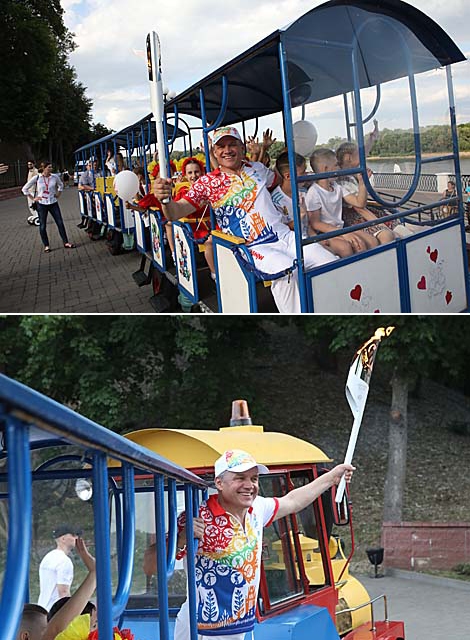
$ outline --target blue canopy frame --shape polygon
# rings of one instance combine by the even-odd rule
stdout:
[[[7,482],[8,517],[8,538],[5,570],[0,595],[0,613],[5,640],[14,640],[25,600],[28,596],[29,562],[32,532],[32,479],[37,476],[31,467],[30,450],[38,448],[71,444],[82,447],[92,465],[93,501],[97,571],[97,598],[99,602],[98,620],[101,638],[113,638],[113,626],[124,610],[130,593],[135,539],[134,473],[153,474],[156,510],[157,544],[161,551],[157,557],[159,594],[166,594],[167,571],[173,567],[176,550],[176,508],[169,513],[168,553],[166,553],[165,532],[162,524],[164,480],[172,487],[169,505],[175,504],[175,481],[183,485],[190,512],[197,503],[198,492],[206,489],[207,485],[201,478],[155,453],[99,425],[70,409],[15,381],[0,374],[0,458],[8,458],[7,471],[0,474],[2,483]],[[110,505],[108,491],[109,472],[108,465],[109,457],[118,463],[114,470],[122,480],[122,507],[117,508],[119,543],[119,577],[116,593],[112,595],[109,523]],[[168,640],[168,607],[161,606],[161,638]],[[194,553],[194,541],[191,535],[192,519],[187,523],[188,553]],[[55,471],[56,477],[75,477],[72,470]],[[197,639],[195,615],[191,617],[191,638]],[[38,478],[44,478],[49,472],[44,464],[38,469]],[[79,478],[88,473],[81,469],[74,469]],[[54,461],[64,461],[77,456],[61,456]],[[189,579],[190,591],[195,583],[193,573]],[[194,593],[190,611],[195,612]]]
[[[302,246],[329,237],[324,235],[302,241],[298,198],[291,109],[343,94],[348,135],[352,127],[356,125],[361,164],[360,169],[369,192],[380,204],[389,205],[372,187],[367,176],[365,161],[363,124],[372,118],[380,103],[380,85],[400,78],[409,77],[416,156],[415,174],[410,189],[400,202],[393,204],[393,210],[412,195],[417,187],[422,164],[450,158],[455,164],[458,188],[461,192],[455,107],[450,66],[467,58],[440,26],[418,9],[400,0],[332,0],[313,9],[286,27],[276,31],[178,95],[166,105],[166,112],[173,112],[177,127],[179,112],[201,118],[207,158],[205,163],[210,167],[207,135],[217,127],[282,112],[293,186],[292,195],[296,235],[297,263],[302,266]],[[453,145],[453,154],[424,160],[421,156],[418,111],[414,78],[416,74],[443,66],[447,68],[450,121]],[[360,90],[376,86],[377,98],[372,112],[362,119]],[[305,280],[300,269],[299,282],[302,312],[308,310]],[[353,93],[357,123],[351,123],[346,98],[347,93]],[[328,174],[318,174],[317,178],[357,172],[345,171]],[[459,203],[463,195],[458,192]]]

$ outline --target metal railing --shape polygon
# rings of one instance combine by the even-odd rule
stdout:
[[[376,631],[375,623],[374,608],[374,603],[383,598],[384,604],[384,621],[389,622],[388,614],[387,597],[384,593],[370,600],[355,607],[340,610],[336,612],[336,616],[346,613],[351,613],[368,606],[370,606],[371,616],[371,631]]]
[[[413,174],[393,173],[373,173],[373,183],[375,188],[386,188],[406,191],[410,188],[413,178]],[[424,191],[437,192],[438,188],[437,175],[433,174],[422,174],[419,178],[417,189],[419,191]],[[470,175],[466,177],[470,179]]]
[[[22,186],[26,183],[28,172],[27,163],[23,161],[17,160],[18,161],[4,163],[9,165],[8,171],[4,174],[0,174],[0,189]]]

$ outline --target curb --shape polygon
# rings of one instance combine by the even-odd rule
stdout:
[[[467,581],[450,578],[435,576],[428,574],[391,568],[387,568],[385,572],[386,577],[408,579],[413,581],[446,587],[450,587],[466,591],[470,591],[470,581]]]

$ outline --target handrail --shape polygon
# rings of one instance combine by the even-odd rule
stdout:
[[[386,24],[390,27],[394,29],[402,43],[402,48],[405,53],[408,67],[408,79],[410,92],[414,135],[415,157],[415,168],[411,185],[409,189],[402,198],[395,206],[399,206],[405,202],[415,193],[421,172],[421,164],[422,162],[416,89],[413,72],[410,59],[410,52],[402,33],[397,28],[394,24],[387,21]],[[352,49],[352,69],[354,81],[354,99],[356,111],[356,121],[362,123],[362,115],[359,78],[358,61],[359,38],[361,33],[367,26],[370,20],[365,20],[359,27],[354,39],[354,45]],[[389,204],[386,200],[382,199],[372,186],[365,170],[366,162],[364,144],[364,134],[362,126],[358,126],[357,133],[360,159],[364,182],[367,190],[374,198],[379,203],[387,207]],[[375,20],[382,20],[376,16],[375,16]]]
[[[75,472],[75,477],[90,477],[93,484],[93,516],[97,587],[99,637],[112,638],[114,626],[122,616],[129,598],[131,588],[135,541],[135,495],[141,487],[134,488],[134,475],[157,476],[163,493],[168,482],[169,537],[170,556],[175,556],[177,507],[176,482],[186,482],[189,488],[188,514],[197,509],[196,497],[200,488],[208,486],[204,480],[189,473],[181,473],[178,465],[98,425],[50,399],[0,374],[0,445],[8,461],[1,475],[9,488],[0,498],[8,501],[8,538],[4,577],[0,597],[0,610],[5,640],[15,640],[24,603],[29,600],[28,583],[32,528],[32,482],[55,476],[66,477]],[[33,447],[80,446],[82,455],[68,454],[60,455],[41,464],[35,475],[32,471],[30,439]],[[165,517],[165,504],[158,506],[155,516],[157,534],[163,537],[163,543],[157,544],[157,550],[161,552],[159,576],[165,585],[159,584],[159,601],[163,603],[167,581],[167,556],[164,539]],[[113,549],[118,555],[117,587],[113,601],[111,560],[110,507],[112,498],[115,502],[116,541]],[[85,460],[91,467],[84,470],[75,464],[64,469],[50,469],[56,462],[71,463]],[[194,552],[192,517],[188,524],[191,540],[189,547]],[[168,614],[166,620],[166,633],[159,637],[170,638]],[[194,570],[192,581],[189,589],[195,589]],[[117,487],[115,476],[122,479]],[[161,605],[160,616],[165,616]]]
[[[381,87],[378,83],[376,86],[376,99],[371,111],[368,116],[362,120],[362,125],[363,125],[370,121],[376,113],[380,105],[381,95]],[[357,122],[349,122],[349,113],[348,111],[347,122],[347,127],[350,128],[357,126]],[[345,104],[347,109],[347,98]],[[346,93],[342,95],[346,98]]]
[[[166,574],[168,579],[172,576],[174,572],[177,541],[177,496],[176,481],[172,479],[168,479],[168,534],[167,541]]]
[[[206,159],[206,167],[210,172],[211,162],[208,140],[208,134],[219,126],[225,116],[228,100],[228,81],[226,75],[223,75],[221,79],[222,81],[222,95],[220,107],[218,115],[212,124],[208,125],[207,120],[204,91],[202,87],[200,90],[200,105],[201,117],[203,128],[203,136]],[[215,229],[217,225],[215,215],[212,207],[210,207],[211,228]]]
[[[174,110],[173,115],[175,119],[174,125],[174,129],[172,137],[168,142],[168,145],[173,145],[176,139],[178,131],[179,123],[179,113],[177,104],[175,103],[173,107]]]
[[[0,401],[11,403],[11,398],[15,397],[15,415],[21,415],[22,419],[33,421],[37,420],[40,426],[45,429],[45,434],[59,435],[67,439],[67,443],[81,444],[86,441],[91,448],[114,456],[118,455],[121,461],[126,461],[135,464],[139,463],[151,472],[166,473],[170,476],[182,481],[190,481],[201,487],[206,487],[206,482],[191,472],[172,463],[156,453],[150,454],[147,449],[111,431],[50,398],[46,397],[23,384],[11,379],[0,373]]]
[[[134,480],[134,471],[133,466],[128,463],[123,463],[123,538],[120,556],[121,561],[119,571],[119,578],[115,596],[113,600],[113,619],[116,620],[124,610],[128,600],[131,586],[133,565],[133,555],[135,543],[135,503]]]
[[[371,631],[376,631],[374,612],[373,604],[380,599],[384,599],[384,620],[386,623],[389,622],[388,614],[387,597],[384,593],[364,603],[360,604],[355,607],[348,608],[336,611],[336,616],[340,615],[344,613],[351,613],[361,609],[367,606],[371,606]]]
[[[202,87],[200,91],[201,113],[201,117],[203,124],[203,132],[206,134],[218,128],[220,125],[225,115],[228,101],[228,80],[226,75],[221,77],[222,83],[222,96],[220,106],[219,113],[213,123],[207,126],[207,119],[206,114],[204,93]]]

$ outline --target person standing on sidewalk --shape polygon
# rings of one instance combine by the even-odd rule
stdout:
[[[35,165],[34,161],[28,161],[27,165],[28,169],[27,182],[30,182],[34,177],[38,175],[38,170]],[[28,216],[35,215],[35,211],[31,207],[34,197],[34,193],[35,189],[32,187],[27,195],[28,211]]]
[[[53,530],[52,535],[56,543],[56,548],[48,552],[43,558],[39,566],[40,592],[38,600],[38,604],[49,611],[54,603],[61,598],[71,596],[70,589],[73,581],[74,569],[70,556],[76,545],[77,537],[82,534],[82,530],[76,526],[68,524],[60,524]]]
[[[32,200],[37,203],[37,209],[40,222],[39,229],[42,242],[46,253],[50,252],[49,241],[46,228],[48,212],[50,212],[56,224],[65,248],[70,249],[75,247],[74,243],[69,243],[58,201],[58,199],[63,190],[63,184],[59,177],[52,173],[52,163],[47,161],[41,164],[42,174],[34,177],[23,186],[22,193],[27,196],[31,188],[36,186],[36,197]]]

